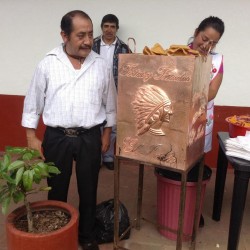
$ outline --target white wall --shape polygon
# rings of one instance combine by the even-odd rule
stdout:
[[[27,89],[34,70],[37,64],[44,56],[49,51],[61,42],[60,31],[60,21],[62,16],[69,11],[76,9],[80,9],[88,13],[93,20],[95,36],[100,35],[100,21],[105,14],[112,13],[118,16],[120,23],[119,37],[126,42],[128,37],[134,37],[137,43],[136,52],[141,52],[145,45],[151,47],[157,42],[166,48],[173,44],[186,44],[189,37],[193,35],[194,30],[203,18],[213,15],[220,17],[225,22],[226,30],[216,50],[224,55],[224,79],[216,99],[216,105],[241,106],[250,107],[250,81],[249,66],[250,36],[249,29],[250,17],[249,13],[250,7],[250,1],[246,0],[188,0],[156,0],[152,1],[146,0],[109,0],[103,1],[89,0],[0,0],[0,85],[0,94],[25,95]]]

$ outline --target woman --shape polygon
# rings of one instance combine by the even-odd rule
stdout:
[[[204,19],[196,29],[194,34],[193,41],[188,45],[193,49],[197,50],[201,54],[205,56],[209,54],[212,55],[212,59],[211,80],[209,87],[208,99],[207,112],[207,120],[205,138],[205,143],[204,152],[206,153],[210,151],[212,146],[212,134],[214,119],[214,100],[220,87],[223,77],[223,56],[220,54],[214,52],[215,47],[217,43],[218,43],[224,32],[224,22],[218,17],[211,16]]]
[[[193,41],[188,45],[193,49],[198,50],[202,56],[212,55],[212,67],[210,77],[210,81],[208,97],[207,112],[207,119],[205,135],[205,140],[204,153],[211,151],[212,145],[212,133],[214,121],[214,99],[216,96],[222,82],[223,76],[223,56],[213,51],[222,36],[224,32],[225,27],[224,26],[224,22],[218,17],[211,16],[204,19],[195,30],[194,36],[192,39]],[[204,219],[201,214],[200,223],[200,227],[204,227]]]

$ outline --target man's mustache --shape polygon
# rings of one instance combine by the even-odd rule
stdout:
[[[80,49],[91,49],[93,47],[89,46],[81,46]]]

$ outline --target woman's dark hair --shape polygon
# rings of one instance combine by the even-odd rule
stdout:
[[[220,18],[213,16],[209,16],[209,17],[204,19],[200,24],[196,30],[197,35],[200,31],[204,31],[206,28],[211,27],[217,31],[220,35],[220,38],[223,35],[225,27],[224,28],[224,23]]]
[[[114,23],[116,24],[116,28],[119,29],[119,20],[115,15],[111,14],[108,14],[104,16],[101,23],[101,29],[103,26],[103,24],[107,22]]]
[[[88,14],[80,10],[74,10],[69,12],[62,17],[61,24],[61,30],[64,31],[65,34],[69,36],[71,33],[73,29],[72,24],[72,20],[75,16],[79,16],[86,19],[89,19],[91,22],[92,24],[92,21]]]

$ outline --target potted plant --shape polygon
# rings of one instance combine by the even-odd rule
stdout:
[[[50,250],[74,250],[78,249],[78,211],[72,206],[67,203],[58,201],[52,201],[48,200],[30,203],[28,199],[29,196],[38,192],[51,190],[46,186],[41,186],[41,181],[53,175],[61,173],[52,162],[47,163],[42,160],[38,151],[24,147],[6,147],[6,151],[0,158],[0,203],[2,207],[2,212],[6,214],[12,201],[16,203],[23,201],[24,205],[16,209],[7,216],[6,225],[7,245],[9,250],[38,250],[43,249]],[[45,232],[40,230],[41,224],[36,225],[36,221],[39,221],[39,217],[44,217],[42,220],[47,222],[46,228],[52,227],[51,214],[56,214],[57,225]],[[50,218],[46,219],[44,214],[49,214]]]

